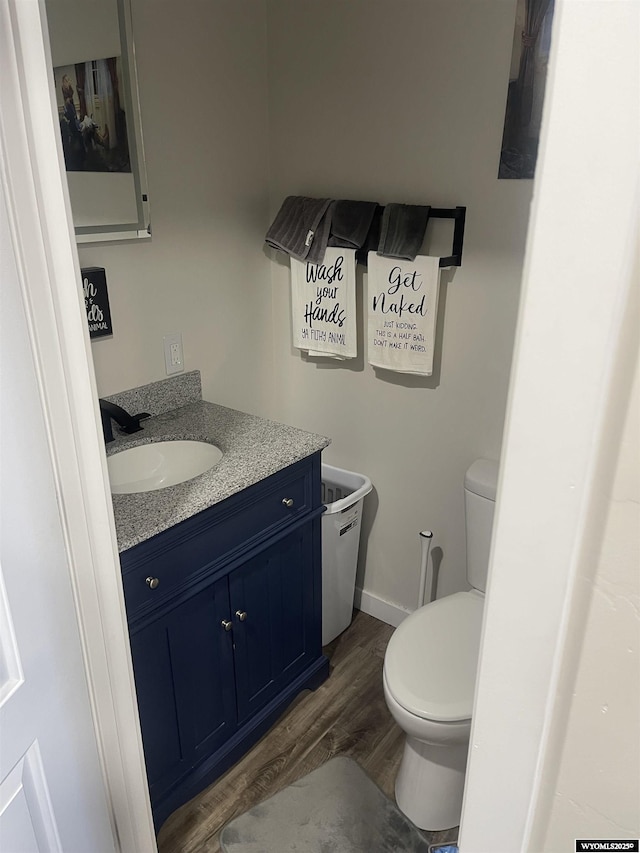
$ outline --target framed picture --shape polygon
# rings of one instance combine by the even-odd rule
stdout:
[[[535,173],[542,111],[551,39],[551,31],[554,5],[553,0],[517,0],[511,67],[506,107],[498,177],[506,179],[532,179]]]
[[[113,335],[105,269],[98,267],[81,268],[82,283],[89,330],[91,339]]]
[[[142,130],[135,62],[130,0],[46,0],[47,16],[51,50],[53,95],[56,99],[67,181],[77,242],[87,243],[150,237],[149,201],[142,141]]]
[[[110,172],[131,172],[127,130],[126,114],[120,93],[122,89],[122,69],[120,57],[110,57],[54,68],[55,89],[65,163],[67,171]]]

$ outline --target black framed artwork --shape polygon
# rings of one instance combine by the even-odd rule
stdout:
[[[517,0],[510,76],[508,89],[498,177],[502,179],[533,179],[537,158],[541,121],[551,42],[554,0]]]
[[[84,299],[90,336],[92,339],[111,335],[113,334],[105,269],[100,267],[90,267],[81,269]]]

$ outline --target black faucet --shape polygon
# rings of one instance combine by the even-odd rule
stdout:
[[[128,434],[131,434],[141,430],[140,421],[151,416],[149,413],[140,413],[132,416],[119,406],[101,398],[100,397],[99,402],[105,443],[113,441],[114,437],[111,423],[112,419],[117,423],[121,431]]]

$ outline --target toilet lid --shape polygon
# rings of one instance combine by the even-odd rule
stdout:
[[[484,597],[475,592],[463,592],[447,596],[420,608],[403,621],[391,637],[385,654],[384,671],[388,688],[395,700],[409,712],[426,719],[445,722],[465,720],[471,718],[483,612]]]

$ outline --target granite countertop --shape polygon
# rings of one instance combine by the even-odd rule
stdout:
[[[161,440],[198,440],[213,443],[223,451],[223,458],[213,469],[186,482],[154,491],[132,494],[112,495],[119,551],[124,551],[177,524],[288,466],[328,446],[329,438],[204,401],[197,401],[155,416],[143,421],[143,431],[130,435],[119,436],[107,446],[107,455],[138,445]]]

